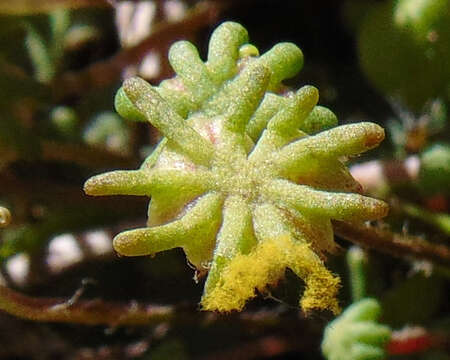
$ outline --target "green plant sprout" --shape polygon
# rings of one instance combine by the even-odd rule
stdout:
[[[336,313],[340,310],[336,297],[341,281],[324,266],[323,257],[335,249],[331,219],[355,222],[378,219],[386,215],[389,206],[382,201],[360,195],[361,187],[352,177],[342,161],[347,157],[357,155],[378,145],[384,139],[384,131],[380,126],[367,122],[336,127],[336,116],[328,109],[318,106],[318,90],[312,86],[305,86],[296,91],[286,91],[281,82],[295,75],[303,66],[303,53],[293,43],[280,43],[261,56],[255,46],[248,44],[248,32],[238,23],[225,22],[215,30],[209,43],[208,60],[203,63],[194,45],[186,41],[178,41],[170,49],[169,60],[177,75],[155,87],[139,78],[126,79],[116,98],[116,109],[124,118],[151,122],[165,137],[139,169],[132,171],[114,171],[93,177],[85,183],[85,192],[91,195],[145,195],[151,197],[148,215],[148,227],[122,232],[114,238],[114,247],[118,253],[127,256],[149,255],[180,246],[201,275],[209,271],[201,303],[203,309],[223,312],[242,309],[247,300],[256,296],[256,290],[262,292],[284,276],[285,269],[289,268],[304,281],[306,286],[300,304],[305,313],[314,309],[328,309]]]
[[[322,343],[322,351],[328,360],[380,360],[386,358],[386,352],[384,348],[391,337],[391,329],[387,326],[378,324],[376,321],[380,314],[381,309],[379,304],[375,299],[367,298],[354,303],[349,307],[337,318],[327,325]]]

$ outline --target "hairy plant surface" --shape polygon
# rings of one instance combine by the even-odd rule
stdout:
[[[241,310],[247,300],[282,278],[287,267],[305,281],[306,287],[300,303],[304,310],[323,309],[338,311],[336,296],[340,280],[331,274],[323,264],[323,255],[336,249],[330,220],[361,221],[377,219],[386,215],[387,206],[384,202],[357,194],[362,188],[352,177],[343,163],[346,157],[356,155],[374,147],[384,138],[384,130],[374,123],[361,123],[334,127],[337,122],[335,115],[327,109],[318,105],[318,89],[306,85],[295,92],[286,90],[280,82],[293,76],[303,67],[303,53],[292,43],[279,43],[262,56],[253,45],[249,44],[246,30],[239,24],[228,22],[217,27],[210,41],[207,61],[203,62],[194,46],[186,41],[177,42],[170,49],[169,60],[177,75],[155,87],[138,78],[126,79],[116,98],[116,108],[123,117],[152,123],[165,137],[140,168],[134,171],[114,171],[91,178],[85,185],[85,191],[91,195],[125,194],[150,196],[148,227],[124,232],[114,238],[114,247],[121,255],[132,256],[147,255],[178,247],[183,248],[189,261],[202,273],[209,271],[202,300],[203,309],[220,311]]]
[[[375,299],[367,298],[353,304],[348,308],[337,318],[329,324],[325,330],[324,338],[322,344],[322,350],[327,359],[332,360],[345,360],[369,359],[378,360],[385,359],[386,353],[384,348],[391,337],[391,331],[389,327],[384,325],[378,324],[377,320],[381,312],[381,307]]]

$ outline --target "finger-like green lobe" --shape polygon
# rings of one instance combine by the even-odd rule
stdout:
[[[157,92],[150,84],[139,78],[135,77],[125,81],[123,87],[125,92],[132,103],[146,116],[148,120],[170,140],[179,146],[180,150],[187,154],[192,160],[201,164],[206,165],[210,162],[213,154],[213,150],[210,143],[199,135],[194,129],[187,125],[183,118],[179,116]]]
[[[277,158],[277,162],[280,166],[280,171],[292,173],[298,171],[307,172],[308,164],[311,159],[318,158],[322,159],[356,155],[366,151],[378,145],[384,138],[384,129],[373,123],[362,123],[352,124],[340,126],[320,133],[314,136],[306,137],[296,141],[286,146],[272,156]]]
[[[237,61],[239,57],[239,48],[248,41],[248,34],[246,29],[239,24],[232,22],[225,22],[218,27],[211,36],[208,52],[208,60],[206,65],[211,75],[216,83],[221,83],[229,79],[235,75],[237,71]]]
[[[210,260],[214,246],[216,233],[221,220],[221,207],[223,200],[219,195],[209,194],[199,199],[195,205],[181,218],[165,225],[127,231],[116,236],[114,240],[114,249],[122,255],[129,256],[138,256],[154,254],[158,252],[178,247],[183,247],[189,259],[192,263],[200,268],[204,266],[206,262]]]
[[[383,201],[364,196],[357,194],[337,193],[315,190],[308,186],[304,185],[297,185],[285,180],[274,180],[268,184],[264,189],[267,197],[285,206],[290,207],[307,214],[313,214],[325,216],[332,219],[344,221],[362,221],[378,219],[387,215],[388,208],[387,204]]]

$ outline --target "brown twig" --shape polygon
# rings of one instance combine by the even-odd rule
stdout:
[[[42,13],[48,12],[60,8],[65,8],[76,9],[84,7],[101,7],[108,6],[108,0],[53,0],[49,1],[35,0],[17,0],[13,1],[0,1],[0,13],[5,13],[11,15],[18,15]]]
[[[219,11],[225,5],[215,2],[209,1],[201,3],[188,12],[185,18],[175,22],[159,24],[155,26],[153,32],[144,40],[137,45],[129,48],[124,49],[110,59],[96,63],[83,70],[76,72],[71,72],[64,74],[54,82],[54,93],[57,98],[63,98],[70,95],[79,94],[97,88],[102,88],[115,82],[120,78],[122,69],[130,65],[138,63],[150,50],[157,48],[161,45],[178,38],[183,37],[204,26],[213,23],[217,18]]]
[[[35,298],[21,294],[0,284],[0,309],[18,317],[35,321],[52,322],[75,323],[89,325],[107,325],[111,326],[126,325],[146,325],[160,322],[172,319],[174,315],[174,308],[171,306],[166,306],[142,304],[136,302],[126,303],[116,303],[99,300],[80,300],[73,302],[62,299],[48,298]]]
[[[398,257],[413,257],[419,259],[426,260],[449,266],[450,264],[450,250],[447,246],[430,243],[420,238],[412,236],[407,236],[394,233],[388,230],[377,228],[373,226],[364,224],[351,224],[343,222],[335,221],[333,225],[336,234],[343,238],[356,244]]]
[[[21,154],[14,149],[6,148],[0,148],[2,155],[2,159],[8,164],[21,159],[32,160],[39,158],[44,161],[63,162],[68,162],[90,168],[115,167],[129,167],[136,166],[136,160],[133,160],[131,157],[109,151],[102,148],[81,144],[71,143],[67,143],[45,140],[41,140],[34,152],[30,154]]]
[[[104,167],[129,167],[135,165],[135,161],[128,157],[105,150],[101,148],[78,144],[60,143],[52,141],[43,141],[41,144],[42,158],[47,161],[55,161],[70,162],[93,168]]]
[[[52,298],[37,298],[20,293],[0,284],[0,310],[4,311],[19,318],[42,322],[50,322],[69,323],[87,325],[132,326],[159,324],[163,322],[174,324],[191,323],[202,324],[206,326],[222,322],[229,324],[238,324],[249,329],[253,332],[264,331],[268,328],[277,329],[284,331],[288,329],[298,331],[305,330],[311,324],[311,331],[315,333],[320,330],[316,323],[309,322],[308,319],[297,316],[292,316],[292,312],[279,312],[280,307],[267,311],[235,313],[223,315],[209,312],[199,312],[198,306],[190,305],[158,305],[142,303],[135,301],[131,301],[127,303],[119,302],[109,302],[101,299],[85,300],[80,299],[82,289],[78,290],[70,299]]]
[[[7,198],[22,199],[27,199],[27,203],[46,204],[52,205],[57,208],[69,204],[74,207],[78,206],[93,207],[109,211],[116,210],[126,203],[126,211],[134,216],[138,214],[142,207],[148,200],[143,197],[133,197],[125,199],[122,197],[106,197],[98,198],[90,197],[84,194],[81,184],[63,184],[47,179],[43,179],[38,176],[26,179],[15,175],[12,172],[6,171],[0,175],[0,187]],[[21,223],[20,216],[14,215],[14,226]]]

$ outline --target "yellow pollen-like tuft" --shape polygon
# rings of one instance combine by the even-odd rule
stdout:
[[[335,298],[340,284],[339,278],[332,275],[325,267],[321,261],[314,253],[307,244],[295,241],[288,235],[283,235],[276,238],[267,240],[257,245],[253,251],[248,254],[240,254],[233,258],[223,270],[220,278],[212,291],[202,298],[203,309],[208,310],[224,312],[236,310],[241,311],[247,300],[256,296],[256,290],[263,291],[269,285],[273,285],[284,276],[285,269],[290,268],[306,282],[306,289],[300,303],[305,312],[315,309],[328,309],[335,313],[339,313],[339,307]]]

